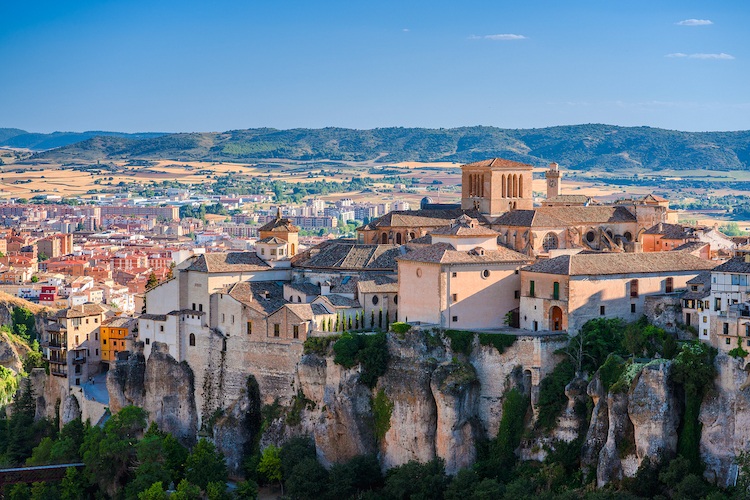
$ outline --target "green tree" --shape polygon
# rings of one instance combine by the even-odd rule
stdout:
[[[383,478],[379,463],[376,456],[372,455],[356,456],[345,463],[333,465],[330,471],[329,494],[330,498],[344,499],[345,498],[356,498],[362,493],[380,488],[383,483]]]
[[[202,438],[194,447],[187,459],[185,465],[185,477],[189,482],[198,486],[205,490],[208,484],[212,482],[221,482],[226,483],[227,477],[227,468],[223,454],[217,450],[214,444]]]
[[[201,497],[201,491],[200,487],[192,484],[184,478],[178,485],[175,493],[170,496],[170,500],[199,500]]]
[[[30,492],[30,500],[59,500],[60,498],[59,492],[57,487],[53,485],[45,482],[36,482],[32,484]]]
[[[151,290],[157,286],[158,286],[159,282],[155,274],[153,272],[149,274],[148,279],[146,285],[146,289],[147,291]]]
[[[166,500],[168,497],[161,482],[154,482],[151,486],[139,493],[138,492],[137,498],[140,500]]]
[[[263,450],[257,470],[268,482],[278,482],[282,489],[282,494],[283,496],[282,471],[282,464],[280,456],[280,449],[272,445],[270,445]]]
[[[7,500],[27,500],[31,497],[30,489],[28,485],[24,483],[19,483],[11,486],[7,494]]]
[[[236,486],[235,495],[238,500],[256,500],[258,496],[258,485],[252,480],[249,479],[244,481],[238,482]]]
[[[404,499],[412,498],[433,499],[441,499],[447,487],[449,480],[445,473],[443,460],[438,458],[424,464],[412,461],[388,471],[383,492],[387,498]]]
[[[66,469],[66,473],[60,485],[60,496],[61,500],[83,500],[86,498],[85,489],[85,485],[82,474],[75,467],[70,467]]]
[[[324,467],[313,457],[308,457],[296,464],[286,480],[287,492],[293,498],[304,500],[321,498],[325,495],[328,484],[328,473]]]

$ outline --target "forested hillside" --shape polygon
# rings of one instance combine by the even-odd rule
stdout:
[[[497,156],[538,165],[556,161],[567,168],[616,170],[646,168],[650,170],[677,169],[741,170],[750,168],[750,131],[695,133],[640,127],[626,127],[592,124],[534,129],[502,129],[491,127],[467,127],[450,129],[398,128],[359,130],[335,128],[278,130],[265,128],[229,131],[221,133],[184,133],[153,136],[153,134],[131,135],[88,132],[81,135],[85,140],[35,154],[29,161],[57,161],[135,159],[159,159],[225,161],[248,161],[271,158],[354,161],[375,160],[384,163],[404,161],[434,161],[469,162]],[[72,138],[62,135],[32,141],[38,134],[26,133],[1,141],[0,145],[20,146],[41,149]]]

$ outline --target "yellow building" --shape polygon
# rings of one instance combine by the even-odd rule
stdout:
[[[137,326],[137,320],[129,317],[115,317],[102,324],[100,328],[100,332],[102,355],[101,360],[105,363],[110,363],[116,361],[118,352],[127,350],[131,350],[135,330]]]

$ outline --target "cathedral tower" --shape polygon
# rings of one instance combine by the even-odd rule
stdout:
[[[477,209],[482,215],[497,216],[514,209],[533,209],[532,180],[532,166],[530,165],[498,158],[462,165],[462,210]]]
[[[552,162],[554,163],[550,163],[550,168],[545,172],[545,176],[547,185],[547,200],[555,197],[561,195],[561,180],[562,174],[559,170],[559,164]]]

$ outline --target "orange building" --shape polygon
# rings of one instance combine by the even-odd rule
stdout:
[[[117,358],[117,353],[122,351],[131,350],[132,343],[137,325],[137,320],[129,317],[116,317],[102,323],[100,330],[102,356],[101,360],[105,363],[113,363]]]

